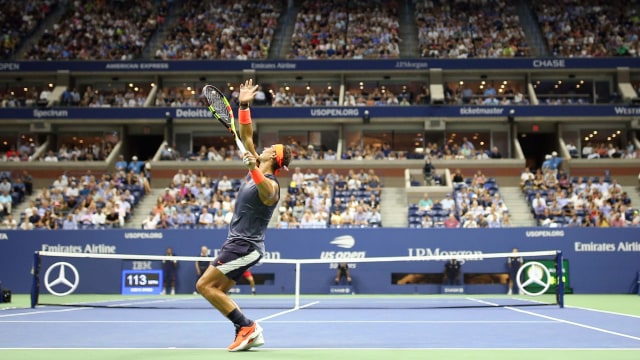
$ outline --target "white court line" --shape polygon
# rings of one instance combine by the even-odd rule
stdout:
[[[268,351],[300,351],[337,350],[346,352],[357,351],[411,351],[441,350],[460,351],[512,351],[516,350],[535,351],[602,351],[606,352],[621,351],[640,351],[639,348],[566,348],[561,347],[553,348],[527,348],[523,347],[501,348],[481,348],[471,347],[467,348],[461,347],[437,347],[429,348],[425,347],[407,348],[376,347],[368,348],[344,348],[328,347],[322,348],[312,347],[298,348],[294,347],[288,348],[275,348],[269,347]],[[60,347],[53,348],[47,347],[38,348],[28,347],[0,347],[3,350],[41,350],[45,351],[58,350],[102,350],[107,351],[111,350],[115,351],[130,350],[138,351],[141,350],[151,350],[155,351],[159,350],[174,351],[192,351],[196,350],[209,351],[214,350],[228,352],[227,348],[209,348],[205,347],[191,348],[163,347],[156,348],[140,347],[119,348],[111,347],[107,348],[101,347],[76,347],[78,348]]]
[[[580,323],[540,314],[508,306],[506,306],[503,308],[510,310],[537,317],[545,318],[546,319],[587,329],[612,335],[628,338],[634,340],[640,341],[640,337],[630,335],[601,328]],[[498,304],[493,303],[478,299],[471,299],[481,303],[490,305],[499,306]]]
[[[84,310],[91,309],[89,308],[81,307],[83,308],[62,309],[54,310],[49,310],[35,311],[19,313],[8,314],[4,314],[0,315],[0,318],[4,318],[11,317],[26,315],[35,315],[53,313],[66,312]]]
[[[319,303],[319,301],[315,301],[305,305],[287,310],[283,311],[264,317],[257,320],[256,321],[260,322],[290,313],[307,307],[315,305]]]
[[[514,321],[498,320],[479,320],[461,321],[439,320],[308,320],[271,320],[269,324],[296,324],[300,323],[307,324],[344,324],[348,323],[357,324],[365,323],[376,324],[380,323],[383,324],[482,324],[552,324],[557,322],[549,320],[518,320]],[[0,323],[106,323],[110,324],[115,323],[138,323],[161,324],[178,324],[183,323],[187,324],[198,323],[227,323],[229,320],[2,320]]]
[[[566,306],[565,304],[565,307],[569,307],[571,308],[589,311],[603,313],[607,314],[616,315],[624,317],[636,318],[640,319],[640,316],[631,314],[627,314],[610,311],[605,310],[593,309],[584,307],[574,306]]]

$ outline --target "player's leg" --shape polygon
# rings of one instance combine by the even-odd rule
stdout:
[[[235,285],[236,282],[226,277],[220,270],[213,266],[209,266],[209,267],[196,283],[196,287],[199,293],[219,311],[224,315],[229,313],[238,307],[236,303],[227,294],[228,290]]]
[[[226,293],[235,285],[236,281],[246,270],[259,261],[260,255],[256,250],[236,244],[228,244],[223,247],[213,265],[209,267],[198,281],[196,285],[200,294],[233,323],[236,329],[236,336],[234,342],[228,347],[228,351],[239,351],[251,348],[253,343],[260,340],[255,346],[260,342],[264,343],[264,339],[258,339],[262,332],[261,328],[256,322],[249,319],[245,316],[237,305]],[[243,249],[250,252],[243,256]]]

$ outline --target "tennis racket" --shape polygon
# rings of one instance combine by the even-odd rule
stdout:
[[[227,99],[219,89],[211,85],[205,85],[203,88],[202,93],[209,105],[208,108],[217,120],[221,123],[233,134],[236,145],[243,155],[246,151],[246,150],[236,130],[234,117],[232,109]]]

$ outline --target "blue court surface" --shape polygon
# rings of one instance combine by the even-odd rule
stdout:
[[[386,296],[347,295],[311,297],[302,299],[300,308],[289,308],[290,299],[260,295],[235,298],[246,314],[263,326],[266,345],[250,352],[257,352],[278,349],[493,349],[623,350],[640,351],[640,316],[568,306],[562,309],[556,305],[537,305],[529,299],[519,300],[507,297],[492,299],[461,295],[456,298],[432,298],[428,296]],[[77,306],[39,306],[35,308],[7,308],[0,310],[0,354],[5,349],[225,349],[234,337],[233,325],[196,294],[148,298],[115,300],[100,302],[98,307],[85,307],[89,302],[78,302]]]

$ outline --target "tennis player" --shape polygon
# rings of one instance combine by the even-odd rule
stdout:
[[[228,351],[240,351],[263,345],[262,328],[254,321],[246,317],[235,302],[226,294],[243,274],[261,259],[265,250],[264,242],[266,229],[279,200],[280,188],[275,176],[281,168],[287,169],[291,159],[291,149],[281,144],[273,145],[264,149],[261,154],[256,153],[253,141],[253,130],[249,106],[250,102],[254,99],[258,86],[253,84],[253,80],[248,80],[241,85],[238,98],[240,105],[238,120],[240,125],[239,132],[247,151],[243,156],[243,162],[249,171],[245,182],[240,186],[236,199],[236,203],[227,238],[214,262],[197,282],[198,292],[235,325],[236,333],[234,342],[228,346]]]

